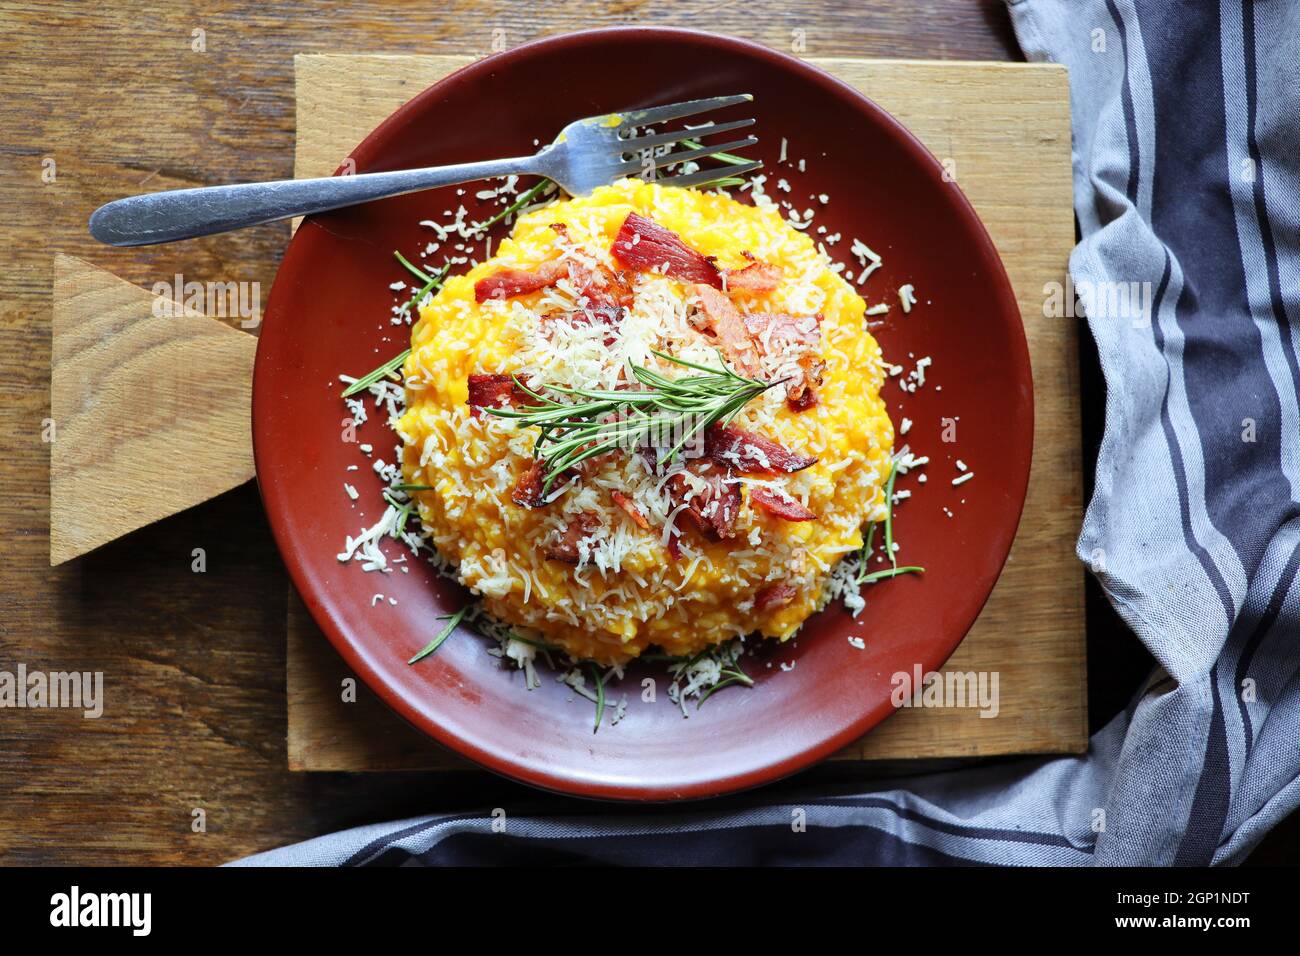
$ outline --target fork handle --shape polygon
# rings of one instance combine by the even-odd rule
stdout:
[[[193,238],[294,217],[314,214],[397,195],[492,177],[527,174],[536,171],[536,156],[386,172],[172,190],[116,200],[98,208],[89,219],[89,230],[97,240],[115,246],[137,246]]]

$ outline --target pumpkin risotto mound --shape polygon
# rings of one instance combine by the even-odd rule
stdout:
[[[652,646],[680,656],[753,632],[786,640],[829,599],[837,563],[861,549],[864,522],[883,520],[894,431],[879,393],[884,379],[881,351],[864,322],[864,303],[806,237],[773,211],[743,205],[723,195],[625,179],[583,198],[561,201],[524,215],[491,259],[448,281],[420,311],[405,368],[407,408],[399,422],[405,482],[431,489],[414,493],[423,525],[437,549],[496,619],[562,648],[575,659],[621,664]],[[551,474],[538,427],[516,417],[544,399],[565,404],[583,400],[564,388],[605,392],[650,389],[655,375],[674,380],[707,374],[707,369],[770,384],[728,418],[713,422],[671,460],[662,444],[610,449]]]

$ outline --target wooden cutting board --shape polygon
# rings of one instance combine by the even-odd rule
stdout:
[[[250,426],[252,372],[256,339],[222,321],[179,306],[76,257],[58,254],[54,258],[51,368],[50,465],[50,562],[52,566],[77,557],[116,538],[209,499],[254,477]],[[112,488],[103,500],[88,502],[87,487]]]
[[[1044,317],[1045,284],[1064,281],[1073,228],[1068,84],[1065,68],[1054,65],[859,60],[843,58],[810,61],[849,82],[902,121],[942,161],[948,161],[998,247],[1017,295],[1025,325],[1035,381],[1035,443],[1029,490],[1020,528],[1007,565],[983,612],[945,670],[998,672],[1000,712],[990,720],[971,708],[903,710],[837,756],[846,759],[975,756],[1021,753],[1080,753],[1087,748],[1083,569],[1073,552],[1082,512],[1081,449],[1076,322]],[[447,768],[468,764],[407,726],[352,676],[293,594],[288,620],[288,759],[291,770],[339,771]],[[454,56],[303,55],[296,58],[297,130],[296,177],[330,175],[366,135],[397,106],[473,58]]]

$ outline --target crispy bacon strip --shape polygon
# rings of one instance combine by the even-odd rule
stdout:
[[[591,268],[575,258],[550,260],[534,270],[506,268],[481,279],[475,284],[475,299],[480,303],[489,300],[501,300],[533,292],[550,286],[567,276],[579,296],[588,298],[590,307],[597,309],[630,306],[633,296],[631,288],[622,276],[602,266]],[[568,227],[563,222],[550,223],[550,227],[561,238],[569,240]]]
[[[599,323],[610,327],[611,331],[618,326],[623,317],[622,310],[601,308],[595,309],[564,311],[556,311],[543,314],[539,317],[543,323],[563,321],[573,326],[591,326]],[[604,340],[607,346],[612,344],[617,339],[611,332]]]
[[[691,318],[695,327],[714,337],[728,360],[739,373],[751,377],[757,377],[761,371],[760,360],[763,355],[795,358],[798,371],[786,385],[786,397],[794,411],[801,411],[815,404],[815,399],[804,401],[805,392],[821,382],[825,364],[820,357],[820,316],[800,318],[780,313],[741,314],[726,295],[704,284],[698,284],[693,288],[700,300],[701,311]]]
[[[545,467],[543,462],[539,460],[533,460],[519,475],[511,495],[512,500],[520,506],[530,508],[540,508],[546,503],[543,491]]]
[[[782,272],[779,266],[752,260],[750,265],[738,270],[722,270],[727,291],[739,291],[755,293],[765,293],[773,291],[778,287],[782,278]]]
[[[787,399],[796,411],[804,409],[796,407],[807,390],[821,383],[825,365],[819,354],[821,340],[820,315],[801,318],[782,313],[758,313],[744,316],[745,328],[761,353],[796,359],[799,371],[797,376],[785,386]]]
[[[687,467],[696,477],[706,480],[708,487],[700,492],[693,492],[692,485],[679,473],[670,478],[667,486],[674,505],[687,504],[681,515],[687,517],[710,541],[735,537],[735,525],[741,503],[741,495],[738,483],[725,481],[730,472],[713,467],[708,462],[701,464],[693,463]]]
[[[611,316],[632,305],[634,300],[633,290],[621,272],[615,272],[600,264],[590,266],[576,258],[570,258],[567,262],[568,279],[579,299],[585,299],[584,307],[587,312],[608,312]],[[550,228],[568,242],[569,236],[567,225],[560,222],[550,223]]]
[[[793,412],[798,413],[809,410],[818,404],[818,399],[817,394],[813,387],[807,385],[798,397],[793,397],[787,394],[786,404]]]
[[[632,306],[634,299],[633,290],[622,273],[615,272],[599,265],[593,268],[577,260],[570,260],[569,265],[569,280],[580,300],[585,299],[585,306],[589,309],[600,309],[619,310]]]
[[[579,541],[588,536],[600,526],[600,516],[593,512],[583,512],[572,518],[565,530],[546,550],[546,555],[549,559],[577,565],[580,559]]]
[[[632,212],[625,218],[611,248],[611,255],[626,267],[641,271],[653,271],[664,267],[664,274],[686,283],[703,283],[714,288],[721,288],[721,275],[711,259],[692,249],[674,232],[661,226],[651,219]]]
[[[820,324],[822,317],[818,315],[802,318],[783,313],[754,313],[742,317],[746,332],[759,344],[763,351],[769,354],[784,354],[788,352],[805,352],[819,348],[821,340]]]
[[[503,269],[475,282],[475,298],[477,303],[492,300],[502,300],[533,292],[552,285],[568,273],[567,264],[559,260],[554,260],[542,264],[534,271],[509,268]]]
[[[701,301],[702,314],[693,320],[697,327],[714,337],[730,363],[740,374],[754,378],[759,372],[759,352],[754,340],[747,330],[744,318],[727,296],[706,284],[695,284],[694,291]]]
[[[668,536],[666,547],[673,561],[678,561],[681,557],[681,548],[678,534],[674,532],[670,532]]]
[[[562,320],[574,325],[590,326],[598,323],[611,327],[603,342],[607,346],[613,345],[617,338],[615,331],[621,323],[632,300],[630,290],[625,286],[620,287],[609,281],[598,278],[598,274],[575,262],[570,264],[571,272],[570,280],[578,293],[579,308],[571,311],[549,313],[541,317],[545,320]]]
[[[498,408],[511,403],[527,404],[530,400],[529,396],[518,387],[513,376],[508,374],[470,374],[468,378],[468,404],[477,408],[487,407]]]
[[[739,482],[725,482],[720,479],[713,487],[710,500],[704,510],[714,533],[720,538],[726,539],[736,536],[735,525],[742,505],[742,497]]]
[[[798,360],[799,367],[802,373],[802,379],[791,384],[795,387],[787,386],[787,398],[797,401],[801,398],[805,391],[810,391],[822,383],[826,363],[815,353],[807,353]]]
[[[754,609],[760,612],[764,612],[788,605],[797,596],[798,590],[791,585],[781,582],[763,587],[756,593],[754,601]]]
[[[793,473],[809,467],[817,462],[817,458],[795,453],[776,442],[763,436],[732,425],[713,424],[706,430],[704,448],[706,454],[721,465],[729,467],[742,474],[758,474]]]
[[[773,516],[790,521],[803,521],[818,520],[815,514],[795,499],[766,487],[755,487],[750,489],[749,498],[750,504],[761,508]]]
[[[650,523],[629,497],[619,491],[615,490],[611,492],[611,496],[615,503],[626,512],[630,519],[642,530],[650,530]]]

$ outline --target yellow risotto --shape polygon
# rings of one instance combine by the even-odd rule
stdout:
[[[583,198],[561,201],[524,215],[491,259],[447,281],[419,313],[405,366],[406,410],[398,422],[404,482],[430,489],[413,493],[427,536],[488,613],[524,634],[560,646],[574,659],[620,664],[654,646],[672,655],[688,655],[745,634],[787,639],[833,594],[835,566],[862,548],[864,523],[883,520],[894,429],[879,394],[885,375],[880,348],[865,326],[863,301],[804,234],[788,225],[775,210],[744,205],[722,195],[625,179]],[[503,414],[537,405],[537,395],[562,403],[576,400],[565,388],[611,391],[647,388],[633,368],[675,380],[716,368],[771,385],[670,461],[652,449],[621,448],[589,457],[539,488],[538,428]]]

